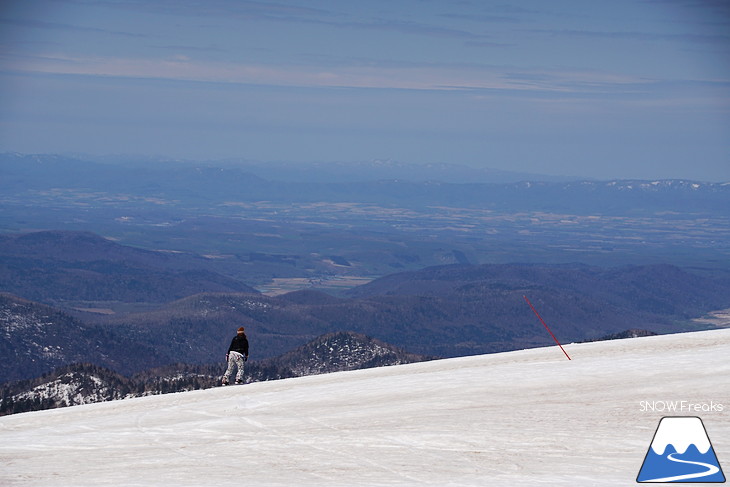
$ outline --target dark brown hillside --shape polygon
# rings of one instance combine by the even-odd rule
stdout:
[[[0,235],[0,291],[51,304],[74,301],[167,302],[201,292],[243,292],[256,293],[256,290],[239,281],[211,271],[205,259],[191,254],[175,254],[146,250],[120,245],[91,233],[77,232],[47,231],[26,234]]]
[[[194,261],[203,259],[191,254],[183,254],[152,251],[118,244],[113,241],[90,232],[50,230],[27,233],[0,235],[0,255],[11,257],[21,257],[31,259],[51,260],[65,262],[88,262],[109,260],[114,261],[123,261],[131,264],[151,266],[164,266],[168,265],[179,268],[190,268]]]
[[[390,275],[351,290],[346,294],[358,298],[393,295],[452,296],[468,301],[475,300],[502,292],[523,291],[527,293],[538,291],[557,290],[633,311],[645,311],[662,315],[691,316],[728,305],[728,290],[730,286],[730,273],[715,271],[712,276],[691,272],[669,265],[628,266],[617,268],[606,268],[581,265],[550,265],[522,264],[490,265],[474,266],[452,265]]]

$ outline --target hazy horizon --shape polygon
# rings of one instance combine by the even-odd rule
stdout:
[[[592,179],[688,179],[712,182],[730,181],[730,5],[719,0],[621,0],[609,3],[572,0],[497,2],[420,1],[350,3],[318,0],[174,2],[31,0],[0,5],[0,150],[32,154],[131,154],[200,161],[234,159],[304,163],[391,160],[412,164],[450,163],[477,168]]]

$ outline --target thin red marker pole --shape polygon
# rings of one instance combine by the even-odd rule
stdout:
[[[533,311],[539,319],[540,321],[548,331],[556,343],[560,348],[568,359],[571,360],[570,356],[569,356],[548,326],[539,314],[527,297],[524,294],[523,297]]]

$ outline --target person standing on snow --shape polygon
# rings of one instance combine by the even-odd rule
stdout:
[[[248,360],[249,350],[249,344],[246,336],[244,327],[239,327],[236,335],[232,340],[226,355],[227,365],[227,369],[222,379],[222,385],[228,385],[230,382],[230,378],[233,373],[234,368],[237,368],[236,380],[235,384],[243,384],[244,362]]]

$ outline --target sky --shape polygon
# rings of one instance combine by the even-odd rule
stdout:
[[[449,163],[505,170],[596,178],[684,178],[705,181],[730,181],[730,3],[725,0],[371,0],[365,1],[303,0],[0,0],[0,152],[106,155],[126,154],[195,160],[229,159],[304,162],[350,162],[382,159],[413,163]]]

